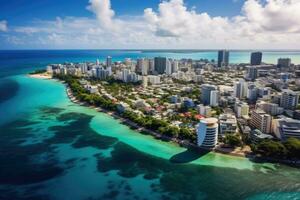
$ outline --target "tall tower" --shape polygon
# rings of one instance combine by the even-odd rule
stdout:
[[[262,59],[262,52],[255,52],[251,53],[251,62],[250,60],[251,65],[261,65]]]
[[[229,64],[229,51],[225,50],[220,50],[218,53],[218,66],[219,68],[223,67],[227,67]]]
[[[166,57],[155,57],[154,59],[154,63],[155,71],[159,74],[164,74],[166,69],[167,61]]]

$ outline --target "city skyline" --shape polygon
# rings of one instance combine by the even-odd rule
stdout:
[[[220,1],[216,2],[212,1],[177,0],[161,1],[134,1],[132,5],[126,5],[120,0],[89,0],[73,2],[65,1],[57,8],[57,1],[47,1],[37,4],[30,1],[16,1],[6,2],[0,10],[0,27],[1,49],[292,49],[300,49],[289,38],[293,38],[297,41],[300,37],[298,9],[300,8],[300,2],[284,0],[271,0],[267,1],[249,0]]]

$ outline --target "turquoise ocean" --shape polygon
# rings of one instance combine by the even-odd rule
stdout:
[[[279,164],[263,163],[255,163],[246,158],[242,158],[213,153],[201,154],[192,152],[173,143],[160,141],[131,129],[110,116],[92,109],[76,105],[69,101],[63,84],[54,80],[44,80],[29,77],[25,74],[35,69],[43,68],[50,63],[76,62],[104,60],[106,56],[112,56],[115,61],[130,58],[134,59],[144,57],[164,56],[172,58],[216,59],[217,51],[205,51],[105,50],[70,50],[36,51],[0,51],[0,199],[7,200],[23,199],[30,200],[46,199],[63,200],[133,199],[137,200],[168,199],[222,199],[226,200],[239,199],[259,200],[270,199],[300,199],[300,170],[295,168]],[[263,61],[269,63],[275,63],[279,57],[290,57],[294,63],[300,63],[300,52],[275,52],[264,52]],[[250,52],[243,52],[233,51],[230,58],[232,63],[248,63]]]

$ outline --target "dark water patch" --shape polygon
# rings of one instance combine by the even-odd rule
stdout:
[[[11,79],[3,79],[1,80],[0,81],[0,104],[14,97],[17,93],[19,89],[19,84],[15,81]]]
[[[3,188],[5,189],[0,189],[0,199],[3,200],[49,200],[51,199],[49,196],[40,194],[35,194],[30,191],[31,190],[23,192],[22,192],[16,189]]]
[[[54,137],[50,138],[46,142],[53,144],[53,143],[57,144],[62,143],[72,143],[72,147],[76,148],[93,147],[100,149],[107,149],[114,145],[118,140],[114,138],[106,136],[100,135],[92,129],[90,128],[89,124],[93,116],[88,115],[80,113],[70,112],[72,113],[64,113],[57,116],[57,120],[61,122],[67,122],[63,125],[49,127],[49,131],[50,130],[54,132]]]
[[[105,199],[109,200],[116,199],[118,196],[120,192],[117,190],[112,190],[108,192],[103,195],[102,195],[101,199]]]
[[[275,190],[283,190],[286,188],[294,188],[293,190],[300,190],[299,186],[296,179],[285,176],[274,171],[270,173],[263,173],[259,171],[263,168],[258,168],[256,172],[248,170],[240,170],[236,169],[188,164],[179,164],[145,154],[123,143],[119,142],[111,153],[112,156],[108,158],[101,156],[97,156],[98,162],[98,170],[101,172],[107,172],[111,170],[117,170],[119,175],[123,177],[130,178],[135,177],[139,175],[143,175],[145,179],[159,179],[158,184],[151,185],[151,189],[155,192],[166,194],[165,198],[178,199],[244,199],[257,193],[262,192],[271,192]],[[287,183],[289,186],[285,187]]]
[[[62,174],[64,170],[59,166],[54,158],[54,156],[50,156],[46,159],[42,162],[35,163],[33,157],[38,156],[46,152],[50,155],[53,153],[53,148],[48,145],[42,143],[29,145],[20,145],[25,138],[32,137],[31,128],[23,128],[21,127],[32,123],[26,120],[21,121],[17,121],[6,124],[0,127],[1,132],[0,137],[0,184],[15,184],[15,185],[35,183],[50,179],[57,176]]]
[[[108,158],[98,156],[98,170],[101,172],[106,172],[112,170],[119,170],[118,174],[124,177],[135,177],[141,174],[148,174],[152,173],[159,174],[160,172],[160,159],[156,160],[157,159],[151,159],[151,156],[138,151],[135,149],[123,143],[119,142],[114,146],[114,150],[111,153],[112,157]]]
[[[186,151],[179,153],[175,155],[170,158],[170,161],[174,163],[188,163],[198,159],[203,156],[210,152],[208,151],[203,150],[199,151],[192,149],[187,149]]]
[[[41,113],[39,117],[42,119],[49,119],[54,117],[58,115],[64,111],[66,109],[55,107],[43,106],[39,108],[39,110]]]

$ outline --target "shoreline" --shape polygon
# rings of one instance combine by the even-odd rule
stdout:
[[[128,126],[141,134],[147,134],[152,136],[156,139],[175,143],[180,146],[185,148],[190,149],[197,151],[209,151],[222,154],[227,155],[244,158],[248,158],[252,157],[251,155],[246,153],[247,152],[240,151],[236,151],[236,149],[224,148],[221,147],[213,149],[208,149],[202,148],[192,143],[185,140],[181,140],[176,138],[168,137],[154,131],[138,125],[130,120],[122,117],[117,112],[109,111],[100,107],[96,107],[88,104],[79,100],[73,95],[71,90],[68,85],[67,85],[63,82],[59,80],[61,82],[65,84],[66,90],[67,95],[71,102],[77,104],[81,106],[85,106],[92,109],[96,110],[97,112],[101,112],[107,114],[112,117],[118,120],[123,124]]]
[[[243,151],[239,148],[231,149],[233,148],[226,148],[218,146],[214,149],[208,149],[202,148],[192,143],[185,140],[182,140],[175,138],[168,137],[156,132],[140,126],[134,122],[133,122],[128,119],[121,117],[117,112],[109,111],[100,107],[96,107],[88,104],[79,100],[74,97],[70,88],[65,82],[55,78],[49,75],[33,74],[34,75],[27,75],[32,78],[36,78],[48,80],[52,79],[57,81],[61,83],[65,86],[65,90],[68,97],[71,102],[78,105],[87,107],[95,110],[95,111],[104,113],[120,121],[121,123],[138,132],[141,134],[145,134],[150,135],[157,139],[168,142],[172,142],[175,143],[181,147],[192,150],[201,152],[205,151],[209,152],[213,152],[219,154],[236,157],[249,159],[251,161],[255,163],[263,163],[284,164],[293,167],[300,168],[300,161],[290,160],[284,160],[268,157],[263,157],[256,155],[251,154],[251,152]]]
[[[134,122],[124,118],[115,112],[111,111],[98,107],[92,106],[86,103],[87,102],[82,102],[76,99],[73,95],[71,90],[68,85],[58,79],[54,79],[59,81],[65,85],[67,95],[71,102],[77,104],[81,106],[85,106],[92,109],[96,110],[97,112],[101,112],[107,114],[115,119],[119,120],[123,124],[136,131],[141,134],[147,134],[152,136],[156,139],[163,140],[161,141],[171,142],[175,143],[181,147],[192,150],[200,152],[206,151],[209,152],[213,152],[219,154],[236,157],[249,159],[251,162],[258,163],[264,163],[266,162],[276,164],[280,163],[281,164],[285,164],[291,167],[300,168],[300,161],[286,160],[282,160],[274,158],[266,157],[262,157],[255,155],[251,154],[251,152],[243,151],[236,151],[242,147],[240,147],[233,149],[231,148],[217,147],[213,149],[208,149],[202,148],[194,144],[187,141],[177,139],[162,135],[156,132],[140,126]]]
[[[41,74],[28,74],[27,76],[31,77],[31,78],[46,79],[52,79],[53,78],[52,75],[45,73]]]

